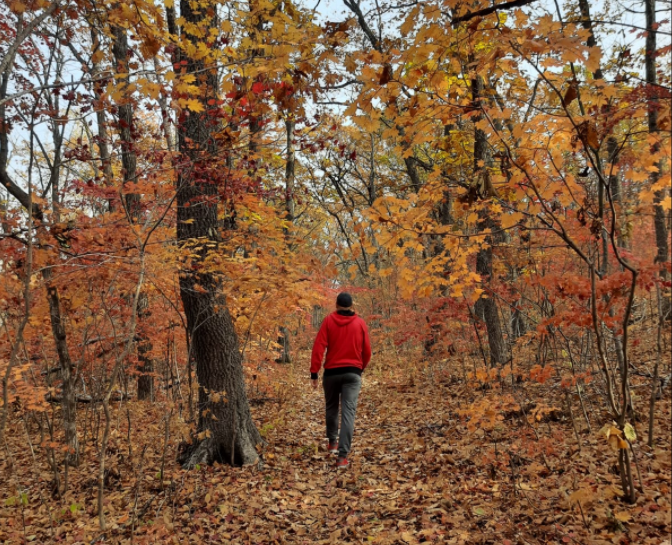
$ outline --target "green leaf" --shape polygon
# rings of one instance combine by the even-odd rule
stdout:
[[[23,506],[27,506],[28,504],[28,495],[26,492],[22,492],[21,495],[21,502]]]
[[[9,507],[9,506],[13,506],[16,505],[16,497],[12,496],[12,497],[7,498],[5,502],[5,505]]]

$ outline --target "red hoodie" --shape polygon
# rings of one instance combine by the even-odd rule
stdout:
[[[346,315],[333,312],[324,319],[313,346],[311,362],[311,378],[316,378],[321,366],[325,350],[327,350],[325,365],[325,375],[337,374],[346,370],[361,373],[367,366],[371,358],[371,348],[367,326],[362,318],[354,314]]]

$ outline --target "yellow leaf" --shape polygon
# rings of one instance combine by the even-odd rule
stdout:
[[[624,512],[618,512],[614,513],[614,518],[619,521],[622,522],[627,522],[631,520],[631,516],[628,512],[622,511]]]
[[[192,111],[195,112],[200,112],[204,111],[204,107],[203,105],[199,100],[195,99],[189,99],[185,102],[187,103],[187,108]]]
[[[625,436],[630,442],[634,442],[637,438],[636,433],[633,426],[629,423],[626,423],[623,430]]]

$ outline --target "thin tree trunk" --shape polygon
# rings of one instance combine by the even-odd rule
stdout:
[[[287,119],[285,120],[286,136],[287,155],[285,173],[285,197],[286,219],[289,223],[293,223],[295,216],[295,200],[294,196],[295,188],[295,152],[293,138],[295,123],[289,113]]]
[[[168,104],[168,100],[163,88],[162,88],[158,98],[162,119],[162,127],[168,151],[172,152],[175,151],[175,139],[171,124],[171,118]],[[157,83],[160,83],[159,74],[160,65],[156,56],[153,60]]]
[[[488,343],[490,350],[490,363],[493,367],[505,364],[508,360],[499,311],[491,290],[486,290],[476,303],[477,313],[481,315],[485,322],[488,335]],[[487,154],[487,136],[482,130],[475,126],[474,131],[474,179],[484,178],[482,197],[487,198],[492,197],[486,166]],[[476,269],[482,280],[483,285],[487,288],[491,286],[493,282],[492,274],[493,246],[494,241],[492,235],[486,235],[485,246],[477,253]],[[480,99],[483,89],[483,82],[480,75],[471,82],[473,100],[476,108],[480,107]],[[496,227],[491,218],[486,217],[482,223],[483,227],[491,230]],[[473,118],[474,126],[483,116],[478,115]]]
[[[74,381],[75,371],[69,352],[67,344],[67,336],[63,320],[58,289],[53,283],[53,273],[51,268],[44,268],[43,277],[47,283],[47,296],[52,332],[55,342],[60,364],[60,374],[63,385],[63,395],[61,403],[66,445],[68,449],[66,456],[66,462],[71,465],[77,465],[79,460],[79,447],[76,420],[76,408],[77,404]]]
[[[143,327],[150,315],[149,310],[149,299],[145,291],[140,294],[137,306],[138,317],[137,346],[137,354],[140,365],[138,370],[139,374],[137,381],[137,395],[139,400],[153,400],[154,392],[154,363],[151,357],[152,343],[144,332]],[[118,103],[118,128],[120,137],[124,184],[135,184],[137,180],[137,156],[134,143],[137,137],[134,122],[134,109],[133,98],[125,91],[124,98]],[[112,26],[113,42],[112,50],[115,58],[117,73],[120,77],[120,83],[125,89],[128,85],[129,68],[128,63],[128,41],[126,29],[119,26]],[[125,206],[129,220],[134,224],[140,220],[141,212],[141,194],[129,192],[125,186]]]
[[[110,142],[103,98],[105,90],[101,81],[95,81],[93,85],[95,98],[100,103],[95,107],[96,113],[96,120],[98,132],[98,143],[101,165],[105,186],[109,188],[112,186],[114,176],[112,166],[109,142]],[[100,41],[97,32],[92,25],[91,32],[91,38],[95,50],[100,49]],[[102,71],[99,63],[92,61],[92,79],[96,79]],[[108,202],[109,212],[114,211],[114,204],[111,198]]]
[[[295,180],[295,154],[293,136],[295,125],[292,114],[288,112],[285,122],[287,155],[285,170],[285,219],[288,225],[284,230],[288,247],[290,251],[292,247],[293,225],[295,217],[295,200],[294,196],[295,188],[294,184]],[[286,326],[282,325],[278,328],[279,333],[278,342],[281,347],[281,354],[276,361],[278,363],[291,363],[290,342],[291,336],[289,330]]]
[[[58,354],[63,387],[62,414],[67,452],[65,459],[67,464],[76,465],[79,459],[79,448],[76,423],[76,404],[73,380],[74,368],[68,349],[65,329],[61,309],[58,289],[53,283],[53,270],[49,267],[44,267],[42,274],[47,286],[47,295],[52,331]],[[7,167],[9,152],[9,126],[6,120],[6,108],[4,104],[0,104],[0,182],[15,199],[30,213],[37,224],[44,225],[45,218],[42,207],[33,203],[29,195],[12,180],[7,171]],[[0,74],[0,99],[6,97],[10,71],[13,61],[7,65],[7,70]]]

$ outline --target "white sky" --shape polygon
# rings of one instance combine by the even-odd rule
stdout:
[[[629,25],[644,28],[645,22],[642,3],[626,2],[619,0],[599,0],[591,3],[591,16],[597,20],[602,16],[607,17],[604,12],[610,13],[621,11],[624,15],[615,24],[605,25],[599,24],[596,29],[598,40],[605,50],[627,44],[635,54],[644,47],[644,40],[640,31],[633,32]],[[314,0],[303,0],[304,7],[312,10],[317,4],[317,16],[319,21],[341,21],[352,17],[352,13],[343,5],[342,0]],[[659,48],[670,44],[670,24],[672,5],[671,0],[657,0],[657,20],[668,20],[660,27],[657,39]],[[10,161],[10,171],[17,182],[27,182],[26,167],[14,154]],[[370,10],[376,6],[378,0],[363,0],[362,8],[374,32],[378,30],[378,20]],[[556,16],[557,10],[553,0],[541,0],[527,8],[537,12],[543,10]],[[28,131],[17,125],[10,136],[11,141],[18,147],[28,139]],[[79,80],[82,76],[78,61],[69,64],[64,80]],[[52,139],[45,121],[36,128],[36,132],[46,144]],[[70,123],[66,129],[66,138],[79,136],[71,134],[76,127],[75,123]],[[660,66],[669,68],[670,57],[659,59]],[[383,34],[387,31],[394,32],[394,25],[384,23]],[[569,4],[561,4],[564,17],[567,12],[567,5],[578,5],[574,0]],[[345,99],[345,92],[337,92],[331,97],[337,99]],[[404,4],[405,0],[393,0],[393,4]],[[93,119],[94,115],[90,112],[88,119]],[[95,122],[91,130],[96,131]],[[65,54],[70,55],[66,48]],[[604,31],[609,28],[609,33]]]

